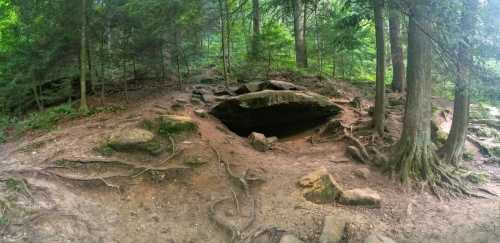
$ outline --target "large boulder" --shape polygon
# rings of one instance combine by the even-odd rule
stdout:
[[[155,135],[151,132],[147,130],[138,128],[131,129],[125,129],[116,131],[111,134],[107,141],[107,146],[115,150],[120,151],[126,152],[135,151],[139,150],[147,152],[154,155],[158,154],[162,152],[164,148],[160,142],[155,139]]]
[[[330,117],[339,113],[341,108],[324,97],[315,93],[285,90],[278,91],[274,90],[263,90],[265,91],[254,92],[230,98],[220,103],[211,110],[211,114],[218,118],[232,130],[241,136],[246,136],[255,131],[263,133],[272,136],[277,136],[290,134],[310,128],[320,124]]]
[[[293,84],[293,83],[283,81],[273,80],[266,80],[268,81],[258,82],[250,82],[242,85],[237,89],[233,92],[238,95],[267,90],[287,90],[304,91],[308,90],[305,87]]]

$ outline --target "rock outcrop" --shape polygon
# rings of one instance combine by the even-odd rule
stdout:
[[[252,132],[257,131],[268,135],[275,136],[290,134],[316,126],[325,121],[330,117],[339,113],[342,109],[331,102],[325,97],[314,93],[286,90],[264,90],[233,97],[221,102],[211,110],[211,114],[218,118],[224,123],[233,131],[242,136],[247,136]]]

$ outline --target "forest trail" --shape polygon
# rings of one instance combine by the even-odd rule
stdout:
[[[208,218],[209,206],[218,199],[232,195],[231,184],[214,150],[228,163],[235,174],[242,175],[250,169],[266,181],[250,188],[257,201],[256,220],[250,230],[262,227],[277,227],[297,236],[305,242],[316,242],[321,233],[324,216],[342,215],[352,219],[356,230],[349,242],[360,242],[372,232],[381,232],[399,242],[500,242],[500,201],[497,196],[488,199],[464,198],[440,201],[428,192],[408,189],[381,172],[377,167],[356,162],[345,153],[346,145],[344,141],[311,141],[311,131],[280,140],[271,151],[259,152],[252,148],[247,139],[236,135],[213,117],[198,117],[194,110],[209,107],[204,104],[187,104],[181,109],[172,111],[170,107],[178,101],[190,100],[191,92],[167,92],[131,105],[125,110],[114,113],[100,113],[89,118],[66,122],[53,131],[40,136],[28,135],[15,142],[0,146],[2,181],[26,179],[26,187],[20,182],[13,187],[3,185],[0,189],[7,195],[16,196],[2,198],[2,203],[10,199],[9,216],[15,219],[9,227],[3,227],[3,242],[223,242],[227,235]],[[175,143],[179,154],[171,158],[168,153],[157,156],[138,154],[116,153],[106,157],[95,151],[113,131],[135,128],[146,119],[151,119],[171,112],[192,118],[198,126],[197,134],[177,139]],[[316,204],[305,200],[297,183],[299,178],[321,167],[325,167],[345,189],[370,188],[378,192],[383,200],[380,208],[368,208],[329,204]],[[363,97],[363,91],[344,83],[338,83],[342,94],[334,98],[345,109],[339,119],[348,127],[366,123],[370,120],[367,110],[372,104],[362,98],[360,110],[344,102],[349,97]],[[470,166],[488,172],[491,178],[483,187],[500,195],[500,168],[496,165],[470,161]],[[252,216],[249,202],[242,197],[240,201],[240,213],[236,212],[229,202],[222,205],[224,217],[240,223]],[[396,141],[401,125],[401,111],[393,107],[390,111],[389,135]],[[204,163],[186,170],[185,162],[194,158]],[[130,168],[151,168],[134,174],[123,173]],[[165,165],[165,161],[174,169],[156,170],[153,165]],[[68,160],[83,165],[66,170]],[[368,173],[360,176],[361,169],[368,169]]]

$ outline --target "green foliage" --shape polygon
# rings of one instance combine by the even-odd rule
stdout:
[[[48,109],[44,111],[31,113],[26,119],[18,124],[18,128],[22,131],[30,129],[33,130],[50,130],[56,126],[59,121],[64,120],[73,119],[83,115],[80,113],[70,105],[66,104]]]

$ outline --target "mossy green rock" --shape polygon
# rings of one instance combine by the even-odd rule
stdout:
[[[159,126],[159,131],[158,131],[160,135],[169,135],[182,133],[187,132],[193,132],[197,130],[197,125],[191,118],[186,116],[168,115],[164,115],[160,117]]]
[[[334,179],[328,172],[326,168],[322,167],[321,168],[301,178],[298,182],[299,186],[306,188],[303,195],[309,201],[320,204],[333,202],[340,198],[343,194],[343,189]]]
[[[126,152],[138,150],[145,151],[151,154],[155,155],[160,153],[163,151],[163,147],[161,143],[155,139],[155,135],[151,132],[147,130],[138,128],[131,129],[125,129],[112,133],[109,138],[106,145],[115,150],[120,151]]]

